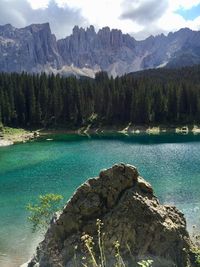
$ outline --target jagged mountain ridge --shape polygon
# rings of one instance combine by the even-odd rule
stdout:
[[[152,68],[157,68],[167,66],[171,67],[192,65],[200,63],[200,32],[191,30],[187,28],[181,29],[174,33],[170,33],[166,36],[163,34],[156,36],[151,36],[144,40],[140,41],[136,40],[128,34],[124,34],[119,30],[105,27],[96,32],[93,25],[86,29],[75,26],[71,35],[61,40],[56,40],[56,36],[52,33],[48,22],[43,24],[34,24],[21,29],[15,28],[9,24],[0,27],[0,71],[9,72],[20,72],[24,71],[31,72],[36,72],[60,73],[66,75],[74,74],[80,76],[88,76],[93,77],[96,71],[104,70],[114,77],[126,73]]]

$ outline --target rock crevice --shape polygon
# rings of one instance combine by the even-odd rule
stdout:
[[[28,267],[54,267],[61,266],[66,267],[73,266],[74,251],[74,247],[77,246],[77,256],[78,266],[81,266],[81,260],[85,253],[81,240],[81,236],[85,233],[91,235],[97,242],[97,233],[96,220],[100,218],[103,223],[104,241],[106,256],[110,267],[114,256],[114,250],[113,243],[119,240],[121,254],[128,267],[133,265],[133,257],[136,261],[139,259],[152,258],[154,262],[152,266],[163,267],[171,267],[175,266],[180,267],[192,266],[190,260],[190,252],[191,242],[188,234],[186,230],[186,222],[182,213],[174,207],[161,205],[156,197],[150,184],[140,177],[136,168],[130,165],[118,164],[106,170],[101,171],[98,177],[90,179],[80,186],[66,205],[63,210],[52,222],[43,240],[38,247],[35,255],[28,265]],[[98,251],[97,247],[94,251]]]
[[[19,29],[13,27],[9,24],[0,27],[0,72],[19,72],[39,73],[44,72],[65,75],[85,76],[94,77],[96,72],[101,71],[106,71],[109,75],[114,77],[121,76],[125,74],[146,69],[165,67],[179,67],[196,65],[200,63],[200,56],[199,52],[200,42],[200,32],[187,29],[182,29],[174,33],[169,33],[167,37],[162,34],[155,37],[151,36],[144,40],[138,41],[128,34],[124,34],[119,30],[105,27],[96,32],[93,25],[86,29],[75,26],[71,35],[61,40],[56,40],[50,29],[49,22],[42,24],[35,24]]]

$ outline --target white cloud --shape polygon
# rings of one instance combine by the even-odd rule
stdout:
[[[200,0],[169,0],[170,9],[173,11],[175,11],[180,8],[182,8],[186,10],[198,5],[199,3],[200,5]]]
[[[142,28],[137,22],[121,20],[120,17],[122,9],[123,0],[53,0],[59,7],[64,9],[67,8],[71,8],[72,10],[76,10],[80,11],[81,16],[87,20],[87,26],[94,25],[97,30],[105,26],[109,26],[111,28],[116,28],[120,29],[125,33],[132,32],[133,28],[134,29],[139,32]],[[28,0],[34,8],[43,8],[51,2],[51,0]],[[74,25],[78,24],[75,19]],[[84,25],[78,25],[81,26],[86,26]]]
[[[193,20],[188,20],[184,18],[175,11],[179,10],[181,8],[187,10],[200,4],[200,0],[189,0],[191,1],[185,0],[169,0],[169,7],[163,15],[158,21],[158,24],[163,31],[167,32],[171,31],[175,31],[181,28],[183,28],[187,27],[193,30],[199,30],[200,28],[200,16]]]
[[[142,39],[147,37],[151,34],[155,35],[161,33],[167,33],[170,31],[175,31],[183,27],[188,27],[194,30],[200,29],[200,16],[192,21],[184,19],[181,15],[177,14],[177,10],[181,8],[187,10],[200,4],[200,0],[123,0],[0,0],[0,24],[10,23],[18,27],[22,27],[32,23],[41,23],[49,21],[53,32],[60,38],[70,34],[74,25],[85,27],[89,26],[91,23],[97,29],[107,26],[120,29],[125,33],[131,33],[138,39]]]
[[[185,9],[189,9],[200,4],[200,0],[163,0],[161,1],[153,0],[85,0],[56,0],[59,5],[65,6],[66,4],[72,8],[80,8],[83,17],[87,18],[89,24],[93,24],[96,28],[100,28],[104,26],[108,26],[112,28],[118,28],[127,33],[131,33],[139,39],[147,37],[151,34],[167,33],[171,31],[175,31],[183,27],[189,27],[195,30],[199,29],[199,19],[198,18],[193,21],[188,21],[176,13],[177,10],[181,8]],[[123,20],[123,14],[125,15]]]
[[[115,28],[120,29],[125,33],[129,33],[133,31],[133,29],[136,31],[140,31],[142,28],[141,24],[140,26],[136,21],[130,21],[132,20],[127,21],[120,18],[122,12],[124,0],[102,0],[96,1],[92,0],[57,0],[58,3],[63,6],[67,3],[71,8],[80,8],[82,16],[86,18],[89,24],[94,25],[96,29],[97,29],[101,28],[105,26],[109,26],[111,28]]]
[[[42,23],[49,22],[53,33],[59,38],[65,37],[71,33],[74,24],[83,25],[83,26],[87,25],[86,19],[82,17],[78,9],[73,9],[67,6],[63,9],[56,4],[55,0],[51,0],[45,9],[44,3],[45,4],[44,0],[41,0],[40,7],[31,8],[31,5],[25,0],[0,0],[0,23],[1,25],[9,23],[16,27],[24,27],[31,24],[36,23]]]
[[[27,0],[29,4],[30,4],[33,9],[37,9],[41,8],[43,9],[47,8],[50,1],[51,0]]]
[[[144,0],[140,2],[136,0],[124,0],[123,5],[123,11],[120,17],[124,19],[135,21],[140,24],[145,26],[153,22],[158,20],[164,14],[167,9],[169,4],[168,0],[164,0],[159,2],[156,0]]]
[[[136,36],[136,39],[143,39],[147,37],[151,34],[155,35],[157,34],[164,33],[166,34],[171,31],[176,31],[181,28],[188,27],[194,30],[200,30],[200,16],[193,20],[188,20],[184,18],[176,12],[180,9],[188,10],[200,4],[200,0],[162,0],[162,5],[156,1],[152,0],[124,0],[124,4],[126,4],[126,9],[129,10],[128,15],[126,13],[122,14],[122,18],[128,18],[134,21],[138,21],[144,27],[139,31],[133,30],[133,35]],[[132,5],[135,1],[135,6]],[[151,1],[151,7],[149,4]],[[157,9],[157,13],[154,11]]]

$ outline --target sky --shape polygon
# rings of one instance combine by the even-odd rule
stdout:
[[[110,28],[121,29],[123,33],[129,33],[138,40],[144,39],[151,35],[157,35],[162,33],[167,34],[172,31],[173,32],[185,27],[195,30],[200,30],[200,0],[0,0],[0,26],[9,23],[18,28],[27,26],[33,23],[40,23],[49,22],[52,32],[56,35],[57,39],[63,38],[71,34],[72,30],[75,25],[85,28],[91,25],[95,26],[96,31],[105,26],[109,26]]]

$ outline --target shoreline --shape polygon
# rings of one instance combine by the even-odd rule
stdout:
[[[41,129],[33,131],[23,129],[15,128],[8,128],[7,126],[5,131],[0,132],[0,147],[8,146],[19,143],[24,143],[28,141],[33,140],[41,136],[49,135],[54,134],[75,134],[88,136],[96,134],[111,134],[136,135],[142,134],[153,135],[159,135],[163,133],[171,133],[187,135],[185,134],[191,134],[191,133],[195,135],[200,134],[200,126],[194,125],[187,125],[179,126],[175,125],[169,126],[150,126],[146,125],[142,126],[131,125],[131,122],[126,126],[110,126],[98,127],[94,128],[89,125],[79,128],[72,129],[66,128],[53,128]]]
[[[17,128],[12,128],[6,127],[1,131],[0,132],[0,147],[4,147],[12,145],[19,143],[24,143],[28,141],[32,140],[39,136],[39,135],[38,131],[31,131],[23,129]]]
[[[109,127],[107,126],[94,128],[89,125],[87,126],[75,129],[63,128],[56,128],[58,129],[51,128],[43,129],[39,131],[40,135],[57,134],[76,134],[83,135],[112,133],[129,135],[130,134],[139,134],[158,135],[164,133],[168,133],[187,134],[191,133],[196,134],[200,134],[200,126],[195,125],[189,126],[186,125],[182,126],[134,126],[129,123],[127,126],[113,126]]]

